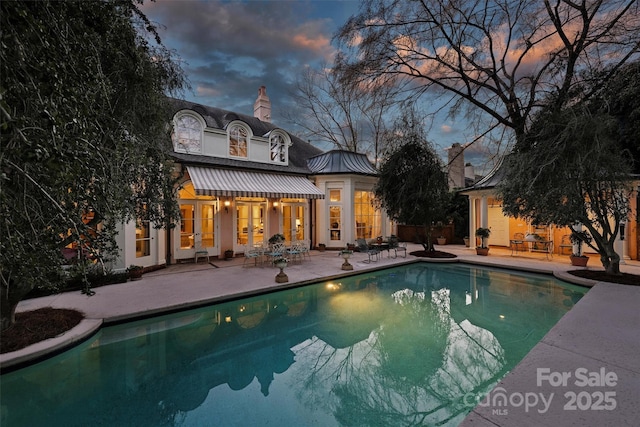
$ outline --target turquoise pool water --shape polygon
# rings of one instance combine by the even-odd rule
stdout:
[[[456,264],[413,264],[404,266],[149,319],[105,328],[82,345],[38,364],[1,375],[1,426],[425,426],[432,425],[457,426],[471,409],[512,368],[587,291],[547,276]]]

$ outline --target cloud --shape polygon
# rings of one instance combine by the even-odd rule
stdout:
[[[218,96],[221,94],[220,91],[215,88],[202,85],[203,86],[200,86],[196,87],[196,93],[200,96],[206,96],[204,97],[211,96]]]
[[[323,62],[330,62],[333,57],[335,50],[331,44],[332,34],[344,19],[342,2],[272,1],[182,1],[160,0],[153,3],[146,3],[141,9],[151,21],[158,24],[159,33],[165,45],[176,52],[194,91],[186,97],[197,102],[247,114],[253,114],[253,104],[260,86],[265,85],[273,105],[273,120],[278,119],[278,105],[286,105],[286,100],[297,75],[307,63],[315,66]]]
[[[321,57],[325,57],[333,52],[331,45],[332,23],[327,19],[312,19],[307,16],[310,12],[306,2],[286,2],[282,1],[266,2],[253,1],[249,2],[232,2],[158,1],[143,8],[144,12],[154,20],[163,24],[166,29],[161,31],[161,35],[168,35],[174,40],[182,55],[189,57],[210,58],[223,54],[252,57],[258,60],[265,60],[274,56],[289,56],[294,54],[306,60]]]
[[[453,132],[453,128],[449,125],[445,124],[442,124],[440,128],[440,131],[445,134],[449,134]]]

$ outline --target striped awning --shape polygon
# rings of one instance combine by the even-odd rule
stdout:
[[[188,166],[187,168],[197,195],[236,197],[292,198],[322,199],[325,195],[304,176],[282,175],[239,170],[217,169],[204,167]]]

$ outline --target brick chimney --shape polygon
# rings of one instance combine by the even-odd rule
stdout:
[[[254,104],[254,116],[262,121],[267,122],[271,122],[271,103],[266,93],[266,86],[261,86],[258,91],[258,96]]]
[[[464,156],[463,152],[464,148],[458,143],[454,143],[448,150],[448,171],[449,185],[450,189],[459,188],[463,188],[465,183],[465,169]]]

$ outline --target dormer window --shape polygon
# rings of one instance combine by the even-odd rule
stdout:
[[[285,151],[286,143],[284,137],[278,133],[270,135],[270,155],[271,161],[275,162],[286,163],[286,149]]]
[[[248,131],[243,126],[239,125],[232,125],[229,130],[229,156],[242,157],[246,158],[248,155]]]
[[[173,137],[174,147],[175,151],[195,152],[200,153],[202,145],[203,124],[196,117],[189,115],[183,115],[178,117],[175,123],[175,129]]]

